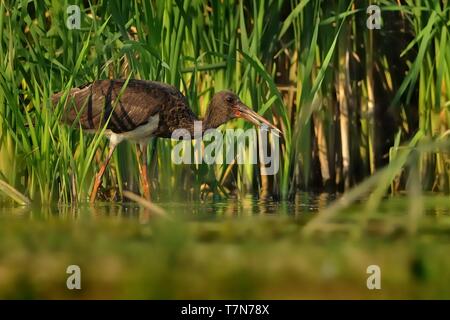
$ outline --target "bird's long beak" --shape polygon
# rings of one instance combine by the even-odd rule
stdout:
[[[249,108],[249,107],[242,103],[239,103],[234,109],[234,113],[236,117],[245,119],[246,120],[260,127],[265,125],[266,126],[274,130],[276,135],[281,136],[282,132],[275,126],[268,121],[268,120],[261,116],[257,113]]]

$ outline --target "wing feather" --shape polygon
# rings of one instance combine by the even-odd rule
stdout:
[[[116,133],[131,131],[142,125],[146,124],[151,117],[162,111],[167,115],[159,118],[167,119],[172,113],[177,119],[181,113],[188,117],[195,117],[188,105],[186,99],[179,90],[172,86],[160,82],[139,80],[130,80],[120,96],[122,88],[125,84],[126,80],[99,80],[71,90],[65,104],[62,120],[69,124],[78,121],[83,129],[100,129],[109,121],[106,127]],[[52,96],[53,105],[56,105],[62,97],[62,93],[58,93]]]

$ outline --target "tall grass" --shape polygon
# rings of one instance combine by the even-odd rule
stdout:
[[[279,173],[274,176],[263,176],[259,165],[175,165],[170,162],[171,141],[161,139],[152,142],[148,157],[154,199],[172,197],[175,191],[183,191],[184,198],[221,197],[236,194],[252,193],[264,197],[291,198],[297,190],[346,190],[388,163],[391,148],[399,148],[419,131],[422,140],[444,139],[448,132],[450,42],[448,38],[449,10],[446,2],[438,1],[265,0],[259,1],[143,1],[74,1],[81,7],[81,30],[69,30],[66,26],[68,1],[2,1],[0,8],[0,178],[34,200],[44,202],[86,200],[107,145],[101,133],[91,137],[74,127],[59,124],[61,108],[52,109],[49,98],[53,92],[63,91],[96,79],[115,78],[134,78],[163,81],[175,85],[185,93],[194,112],[203,115],[214,92],[226,88],[237,92],[243,101],[278,125],[285,133],[281,147],[282,161]],[[125,143],[120,145],[105,178],[102,194],[105,199],[121,199],[123,189],[139,191],[135,146]],[[420,181],[425,189],[445,191],[449,189],[448,155],[441,150],[420,154]],[[382,7],[383,24],[380,30],[366,29],[366,8],[374,2]],[[387,182],[388,186],[397,178],[392,191],[405,189],[407,179],[393,175]],[[248,125],[238,120],[226,126],[243,128]],[[396,173],[402,175],[401,166]]]

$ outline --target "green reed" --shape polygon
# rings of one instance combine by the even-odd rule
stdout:
[[[160,139],[152,142],[148,157],[154,200],[184,189],[187,198],[251,193],[266,197],[289,198],[300,188],[304,190],[346,190],[389,163],[390,147],[398,148],[409,142],[420,129],[422,141],[446,138],[448,127],[449,88],[450,83],[449,9],[442,1],[385,1],[316,0],[210,1],[74,1],[81,7],[81,30],[71,30],[66,27],[68,1],[2,1],[0,8],[0,179],[33,200],[47,202],[85,201],[93,182],[94,174],[107,148],[107,142],[101,132],[92,137],[76,128],[59,124],[61,107],[52,108],[49,98],[53,92],[64,91],[95,79],[116,78],[134,78],[163,81],[174,85],[184,92],[194,112],[203,115],[214,92],[226,88],[237,92],[243,101],[268,118],[283,130],[280,171],[274,176],[263,176],[259,165],[175,165],[170,160],[173,141]],[[118,148],[104,181],[103,198],[121,199],[123,189],[139,191],[135,146],[125,143]],[[449,191],[448,155],[441,151],[421,154],[419,163],[420,181],[425,189]],[[380,30],[368,30],[366,8],[371,4],[378,4],[382,9],[383,24]],[[249,128],[243,121],[235,121],[225,127]],[[407,188],[402,177],[395,190]],[[390,175],[386,185],[391,185],[394,178]]]

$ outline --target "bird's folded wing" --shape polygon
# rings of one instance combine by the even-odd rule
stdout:
[[[99,80],[79,88],[72,89],[68,95],[64,108],[62,120],[68,124],[79,123],[83,129],[98,129],[102,127],[107,123],[107,128],[117,133],[130,131],[145,123],[162,108],[170,102],[171,96],[181,95],[178,90],[173,87],[158,82],[137,80],[130,80],[124,89],[125,80]],[[58,93],[52,97],[53,103],[56,105],[62,97],[62,93]]]

